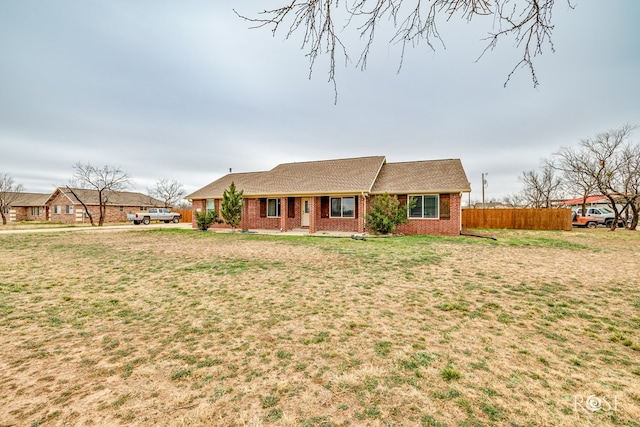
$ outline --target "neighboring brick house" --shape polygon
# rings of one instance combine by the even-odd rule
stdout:
[[[59,187],[49,196],[47,202],[49,215],[48,220],[52,222],[69,223],[88,223],[89,220],[82,202],[86,205],[96,223],[99,217],[99,202],[97,190],[82,189]],[[141,193],[120,191],[118,192],[108,192],[103,195],[107,200],[106,205],[105,222],[125,222],[127,214],[147,209],[151,207],[164,207],[164,202]]]
[[[322,231],[341,231],[363,233],[366,229],[365,218],[372,197],[386,193],[397,196],[405,205],[410,200],[416,201],[414,207],[406,210],[409,222],[398,227],[396,232],[406,234],[431,234],[458,235],[461,230],[461,194],[470,191],[470,184],[459,159],[388,163],[384,156],[280,164],[270,171],[246,173],[230,173],[187,196],[192,201],[193,211],[214,210],[219,214],[223,193],[233,181],[238,190],[243,190],[243,209],[240,229],[278,229],[285,231],[296,229],[306,229],[311,233]],[[228,227],[223,224],[215,224],[211,227]]]
[[[33,193],[28,193],[22,192],[17,194],[15,199],[11,204],[11,206],[5,207],[5,214],[8,222],[27,221],[46,221],[48,210],[46,203],[50,195],[49,194]]]

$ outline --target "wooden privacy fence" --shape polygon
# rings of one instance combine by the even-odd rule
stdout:
[[[462,214],[462,229],[471,228],[510,229],[545,230],[562,230],[569,231],[572,229],[571,214],[571,209],[463,209]]]
[[[180,221],[182,223],[191,223],[192,221],[193,214],[191,209],[178,209],[173,211],[179,213],[183,216],[182,217]]]

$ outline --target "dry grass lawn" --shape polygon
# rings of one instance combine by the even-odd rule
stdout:
[[[191,231],[146,230],[93,233],[0,234],[0,426],[130,425],[135,426],[570,426],[640,426],[640,233],[621,230],[613,233],[600,229],[568,232],[488,231],[498,239],[419,237],[355,240],[330,238],[216,234]]]

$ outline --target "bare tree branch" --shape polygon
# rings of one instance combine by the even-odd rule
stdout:
[[[148,193],[152,196],[163,201],[165,207],[174,207],[186,193],[181,183],[174,179],[163,178],[157,181],[154,189],[147,189]]]
[[[347,48],[336,32],[335,24],[346,13],[344,29],[355,25],[364,44],[356,66],[365,71],[378,28],[382,20],[394,28],[395,32],[389,43],[402,45],[398,72],[402,68],[406,47],[414,47],[424,40],[430,49],[435,50],[434,41],[438,41],[445,46],[437,26],[438,18],[448,21],[458,14],[468,21],[475,17],[491,17],[498,29],[485,38],[489,43],[476,61],[480,60],[488,51],[495,49],[499,41],[506,38],[512,38],[518,48],[522,50],[522,58],[509,73],[505,82],[505,87],[516,71],[521,67],[529,68],[534,87],[539,84],[534,65],[534,58],[542,53],[546,44],[553,53],[554,48],[551,38],[554,27],[551,22],[555,0],[349,0],[291,0],[282,6],[265,10],[252,17],[234,10],[237,15],[252,24],[251,28],[269,27],[274,37],[282,26],[288,26],[285,35],[286,40],[299,32],[303,32],[302,47],[310,61],[309,78],[319,56],[326,53],[329,57],[328,79],[334,86],[337,99],[336,78],[336,52],[341,49],[346,63],[350,62]],[[566,0],[569,7],[573,8],[570,0]]]
[[[521,196],[527,206],[534,208],[551,208],[553,199],[558,198],[560,190],[562,186],[562,182],[559,177],[555,176],[554,169],[550,164],[546,163],[540,172],[534,170],[522,172],[520,179],[524,186]]]

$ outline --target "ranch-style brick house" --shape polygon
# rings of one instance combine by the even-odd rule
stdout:
[[[388,163],[384,156],[366,157],[281,164],[268,171],[243,173],[230,173],[187,196],[191,200],[194,211],[215,210],[219,216],[223,193],[233,181],[237,189],[243,191],[243,205],[241,229],[278,229],[284,232],[292,230],[305,229],[310,233],[325,231],[337,231],[361,233],[366,231],[365,216],[372,198],[385,193],[396,196],[406,206],[411,199],[415,204],[411,209],[407,208],[408,223],[399,226],[395,232],[405,234],[459,235],[461,228],[461,205],[462,193],[470,192],[470,184],[459,159],[454,159]],[[211,228],[228,226],[224,224],[213,224]],[[198,227],[194,218],[193,227]]]
[[[50,195],[51,194],[35,193],[24,193],[12,193],[16,199],[12,201],[10,206],[5,207],[5,213],[8,222],[27,221],[46,221],[48,216],[48,207],[46,203]]]
[[[48,220],[52,222],[69,223],[81,223],[89,221],[82,203],[83,201],[95,220],[99,217],[99,199],[97,190],[59,187],[48,197],[46,204],[48,208]],[[159,200],[138,192],[114,191],[103,194],[107,199],[105,217],[105,222],[125,222],[127,214],[144,210],[153,207],[164,207],[164,203]]]

